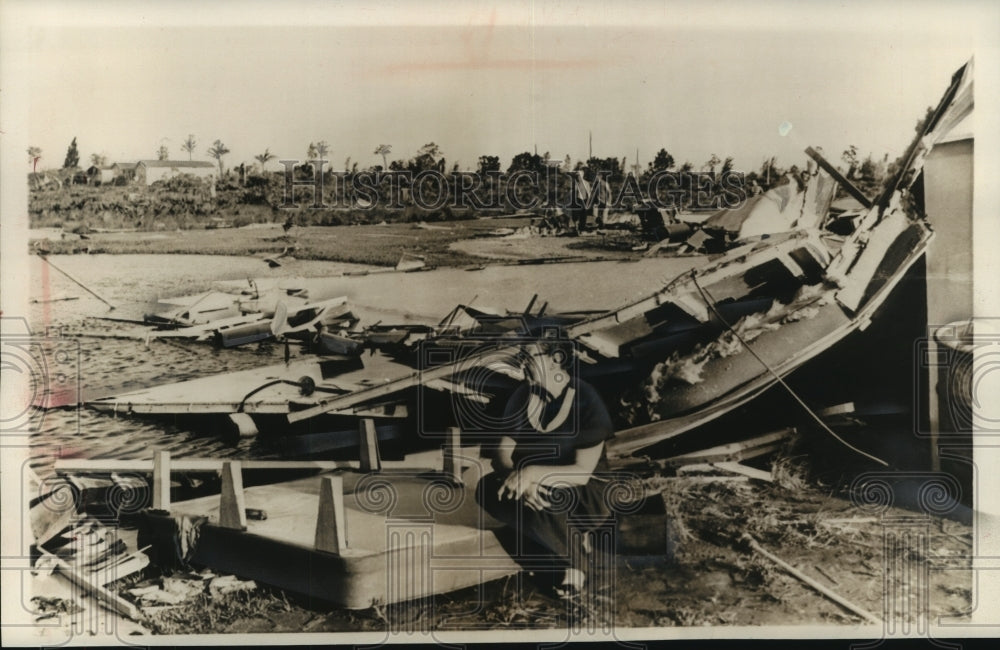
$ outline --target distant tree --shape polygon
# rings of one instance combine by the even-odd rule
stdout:
[[[418,150],[417,155],[418,157],[422,156],[426,156],[432,159],[437,160],[441,155],[441,151],[439,146],[433,142],[431,142],[424,145]]]
[[[193,152],[195,150],[197,142],[193,134],[189,134],[186,140],[182,143],[181,148],[189,154],[189,162],[192,158]]]
[[[157,151],[157,160],[165,161],[169,159],[169,151],[166,145],[160,145]]]
[[[207,153],[218,162],[220,179],[223,174],[223,163],[222,159],[224,155],[228,154],[230,151],[222,141],[217,139]]]
[[[725,174],[733,170],[733,165],[734,159],[730,156],[725,159],[722,165],[721,173]]]
[[[500,172],[500,160],[498,156],[494,156],[484,155],[479,158],[478,167],[479,174],[485,174],[491,172]]]
[[[106,166],[107,162],[107,157],[103,154],[93,153],[90,158],[93,166],[100,167]]]
[[[270,153],[268,147],[263,153],[255,156],[255,159],[260,163],[261,167],[261,172],[264,173],[267,162],[276,157],[275,155]]]
[[[33,172],[37,172],[37,164],[41,157],[42,151],[40,147],[34,146],[30,146],[27,151],[29,158],[29,162],[31,163],[33,168]]]
[[[850,145],[842,154],[842,159],[848,167],[846,174],[846,178],[853,178],[859,164],[857,152],[857,147],[854,145]]]
[[[711,173],[714,173],[715,167],[719,165],[721,161],[716,154],[713,153],[710,158],[705,164],[702,169],[707,167]]]
[[[682,173],[687,173],[693,171],[693,165],[690,161],[685,161],[678,170]]]
[[[878,192],[886,179],[887,166],[884,160],[881,164],[869,154],[861,163],[859,167],[855,179],[859,188],[867,195],[872,195]]]
[[[324,140],[323,140],[316,143],[316,151],[320,160],[325,160],[327,155],[330,150],[329,144]]]
[[[523,152],[514,156],[506,172],[509,174],[519,171],[534,171],[542,173],[544,169],[544,162],[542,158],[536,154],[528,152]]]
[[[594,156],[587,160],[586,166],[592,173],[605,172],[613,179],[620,179],[622,175],[622,165],[616,157],[600,158]]]
[[[428,170],[433,170],[444,171],[444,159],[441,153],[440,147],[434,143],[430,142],[421,147],[417,152],[416,156],[411,162],[410,169],[415,173]]]
[[[351,157],[349,155],[345,160],[344,165],[344,170],[347,174],[350,170]]]
[[[63,169],[79,167],[79,155],[76,137],[74,137],[69,146],[64,160]]]
[[[650,164],[653,171],[664,171],[669,170],[674,167],[675,161],[673,156],[667,152],[666,148],[661,148],[656,154],[653,160]]]
[[[383,170],[388,170],[387,155],[392,151],[392,146],[388,144],[379,144],[373,152],[377,155],[381,155],[383,159]]]

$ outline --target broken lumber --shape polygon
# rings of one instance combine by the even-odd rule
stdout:
[[[714,464],[714,467],[751,478],[768,482],[773,482],[773,476],[771,472],[758,469],[744,465],[738,462],[720,462]]]
[[[776,556],[762,548],[750,534],[744,533],[740,541],[746,544],[749,548],[777,565],[791,575],[819,593],[847,610],[871,623],[882,625],[883,621],[869,612],[854,604],[796,569]]]
[[[709,463],[736,462],[757,457],[776,450],[780,447],[780,443],[796,432],[795,428],[787,428],[743,441],[725,444],[664,459],[660,463],[666,466],[677,466]]]
[[[811,158],[826,172],[853,198],[863,205],[864,209],[869,209],[874,205],[873,201],[866,196],[821,155],[821,154],[811,147],[807,147],[805,153]]]
[[[63,559],[43,549],[39,549],[42,558],[72,582],[83,589],[85,594],[94,597],[98,603],[116,613],[134,620],[140,620],[139,612],[136,606],[106,588],[93,578],[83,574]]]

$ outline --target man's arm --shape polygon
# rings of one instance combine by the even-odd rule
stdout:
[[[538,481],[542,486],[565,485],[584,485],[591,479],[599,461],[605,444],[602,442],[590,447],[576,449],[574,464],[567,465],[545,466],[533,466],[539,473]]]

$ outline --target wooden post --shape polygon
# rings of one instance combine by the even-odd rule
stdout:
[[[461,468],[458,460],[458,456],[461,444],[461,431],[459,427],[448,427],[443,452],[443,473],[448,480],[458,485],[462,484]]]
[[[347,548],[346,524],[343,494],[343,477],[338,474],[321,478],[317,523],[315,537],[315,547],[317,551],[339,555]]]
[[[153,487],[152,504],[154,509],[163,510],[170,510],[170,488],[171,484],[170,455],[169,451],[159,450],[154,455],[153,478]]]
[[[369,418],[365,418],[360,421],[360,468],[362,472],[381,471],[381,466],[376,431],[374,421]]]
[[[246,530],[246,522],[245,499],[243,490],[242,471],[241,463],[237,461],[228,461],[223,463],[219,515],[219,523],[220,527],[238,530]]]
[[[840,185],[849,195],[862,204],[865,209],[869,209],[874,205],[873,201],[866,196],[834,167],[821,154],[811,147],[806,148],[805,152],[809,156]]]

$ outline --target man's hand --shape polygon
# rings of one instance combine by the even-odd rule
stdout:
[[[546,468],[539,466],[532,466],[528,465],[510,473],[498,491],[498,498],[502,500],[506,498],[516,499],[523,499],[528,506],[535,510],[541,510],[552,506],[543,495],[548,491],[539,483],[546,472]]]

